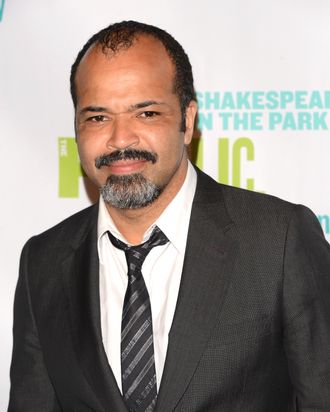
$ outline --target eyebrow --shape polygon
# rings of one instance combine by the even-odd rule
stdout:
[[[147,107],[153,105],[166,105],[166,103],[153,100],[148,100],[140,102],[129,106],[128,111],[129,112],[139,109]],[[82,115],[88,112],[96,113],[97,112],[102,112],[109,113],[109,111],[107,108],[99,106],[86,106],[79,111],[79,115]]]
[[[84,113],[91,112],[107,112],[107,109],[103,107],[97,106],[88,106],[86,107],[85,107],[79,111],[79,115],[86,114]]]
[[[130,106],[129,109],[129,110],[134,111],[134,110],[144,108],[153,105],[164,105],[165,103],[152,100],[148,100],[146,101],[140,102]]]

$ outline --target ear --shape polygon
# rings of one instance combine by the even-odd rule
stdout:
[[[184,143],[185,145],[189,145],[191,141],[193,135],[195,118],[198,110],[196,102],[192,100],[189,104],[187,108],[186,107],[185,120],[186,130],[184,136]]]

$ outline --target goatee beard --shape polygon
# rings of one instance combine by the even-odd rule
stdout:
[[[108,177],[105,185],[101,186],[100,192],[105,202],[117,208],[124,209],[135,209],[147,206],[156,200],[164,189],[144,177],[140,172],[135,174],[127,175],[111,175]],[[140,160],[140,159],[148,161],[154,164],[157,160],[158,157],[156,153],[143,150],[127,149],[122,151],[118,150],[111,153],[99,156],[95,161],[95,166],[100,169],[102,167],[110,165],[117,161],[135,159]]]
[[[132,175],[112,175],[108,177],[105,185],[101,186],[100,192],[105,202],[117,208],[124,209],[136,209],[144,207],[154,202],[162,192],[163,188],[146,179],[140,172]]]

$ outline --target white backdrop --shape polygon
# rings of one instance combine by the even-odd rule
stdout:
[[[329,0],[223,0],[171,0],[161,1],[59,0],[55,2],[42,0],[0,0],[0,165],[1,187],[0,255],[1,283],[0,288],[1,329],[0,410],[6,410],[8,400],[13,296],[16,283],[20,250],[28,237],[42,231],[90,203],[77,161],[73,138],[73,110],[69,92],[69,70],[77,52],[92,34],[112,22],[133,19],[157,25],[167,30],[179,40],[191,58],[200,105],[200,125],[202,136],[199,149],[198,162],[208,174],[227,183],[273,194],[294,202],[307,204],[318,215],[326,236],[330,241],[330,191],[329,186],[330,154],[330,4]]]

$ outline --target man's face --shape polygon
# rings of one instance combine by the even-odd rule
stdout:
[[[194,119],[196,112],[196,104],[192,101],[186,112],[186,132],[180,131],[182,116],[178,97],[173,91],[174,67],[163,45],[152,37],[142,36],[129,49],[120,51],[114,55],[110,52],[105,55],[97,46],[89,50],[79,65],[76,78],[77,97],[76,126],[79,155],[85,172],[96,185],[104,188],[101,192],[109,203],[116,207],[127,208],[138,208],[152,202],[163,191],[172,197],[179,189],[184,179],[187,165],[185,145],[189,144],[192,136]]]

